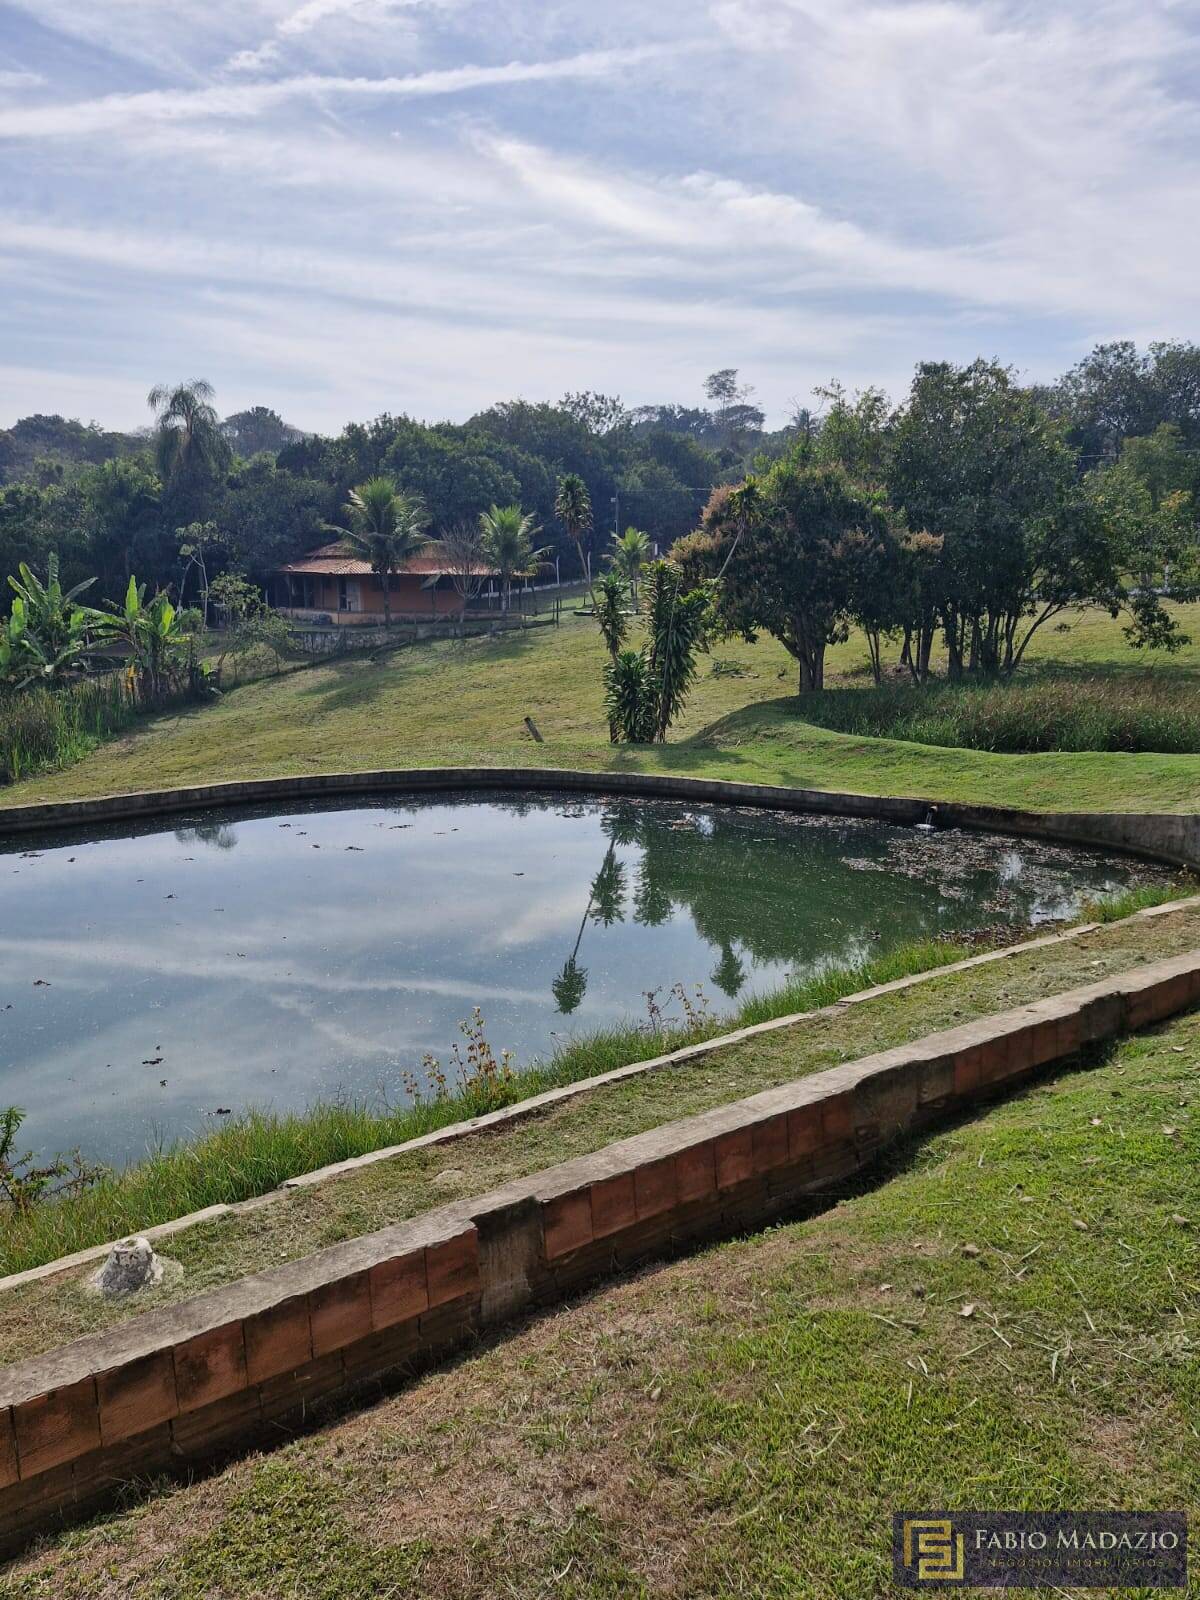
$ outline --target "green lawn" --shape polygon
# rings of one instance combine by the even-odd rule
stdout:
[[[540,628],[498,639],[419,645],[382,660],[349,660],[244,685],[215,705],[165,716],[101,748],[77,766],[3,790],[0,805],[277,774],[412,766],[512,764],[669,772],[750,781],[1012,805],[1036,809],[1189,810],[1200,795],[1200,755],[1106,754],[999,755],[852,736],[817,728],[798,717],[794,665],[775,642],[719,644],[713,655],[742,667],[740,675],[713,673],[706,658],[684,719],[665,747],[631,749],[609,746],[601,701],[602,646],[591,620],[570,617],[560,629]],[[1127,648],[1118,622],[1091,612],[1059,631],[1043,632],[1031,656],[1032,670],[1155,675],[1177,683],[1181,695],[1195,695],[1200,685],[1200,643],[1169,659],[1154,660]],[[865,674],[865,646],[854,639],[831,652],[831,672],[844,678]],[[1188,607],[1182,621],[1200,641],[1200,607]],[[536,745],[522,723],[532,715],[546,742]]]
[[[894,1508],[1200,1508],[1200,1363],[1200,1016],[1121,1044],[1100,1067],[1060,1076],[899,1154],[886,1181],[842,1196],[823,1214],[654,1269],[529,1322],[364,1411],[350,1414],[266,1457],[253,1455],[205,1481],[138,1500],[108,1520],[50,1542],[0,1577],[0,1593],[12,1600],[357,1600],[360,1595],[661,1600],[877,1600],[891,1593],[890,1520]]]

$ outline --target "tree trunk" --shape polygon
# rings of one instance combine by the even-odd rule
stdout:
[[[963,625],[955,613],[948,613],[945,622],[945,639],[948,656],[948,677],[953,681],[961,680],[964,668],[963,653]]]
[[[873,678],[876,687],[880,686],[882,682],[880,635],[878,630],[866,629],[866,635]]]
[[[390,595],[390,574],[385,571],[381,576],[385,625],[385,635],[390,634],[391,620]]]
[[[825,646],[823,642],[817,645],[802,648],[799,658],[799,693],[822,691],[824,686],[824,668]]]

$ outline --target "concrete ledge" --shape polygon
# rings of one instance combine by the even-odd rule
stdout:
[[[454,768],[450,767],[304,775],[229,782],[72,801],[0,807],[0,836],[143,818],[197,808],[226,807],[284,800],[389,793],[400,795],[441,791],[556,791],[656,797],[876,819],[909,826],[924,820],[932,809],[939,825],[1086,845],[1137,855],[1185,867],[1200,867],[1200,813],[1041,813],[994,807],[655,774],[532,768]]]
[[[182,1468],[263,1436],[267,1427],[298,1420],[319,1400],[354,1392],[369,1380],[426,1366],[485,1326],[568,1295],[583,1284],[668,1249],[762,1225],[864,1168],[893,1141],[997,1094],[1084,1046],[1156,1022],[1200,1002],[1200,949],[826,1071],[616,1143],[595,1153],[162,1310],[0,1372],[0,1549],[13,1550],[44,1526],[82,1515],[108,1502],[124,1481]]]

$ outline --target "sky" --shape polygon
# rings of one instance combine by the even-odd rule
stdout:
[[[150,385],[205,377],[223,414],[259,402],[301,427],[329,431],[384,411],[457,421],[502,398],[552,399],[593,388],[636,404],[700,404],[705,374],[736,365],[774,426],[831,380],[903,394],[916,360],[997,357],[1033,381],[1054,378],[1102,340],[1200,336],[1200,0],[452,0],[0,0],[0,427],[31,411],[53,411],[114,427],[145,425]]]

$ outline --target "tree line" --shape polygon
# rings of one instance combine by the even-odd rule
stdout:
[[[1196,507],[1200,483],[1200,347],[1179,343],[1101,345],[1053,386],[1029,387],[996,362],[922,363],[898,406],[874,389],[851,395],[835,383],[773,433],[733,367],[709,375],[703,406],[659,405],[630,410],[612,395],[569,393],[557,405],[503,402],[458,425],[387,415],[345,427],[335,438],[301,433],[263,406],[221,419],[210,386],[199,381],[152,389],[146,430],[128,436],[53,417],[27,418],[0,435],[0,572],[47,571],[53,552],[64,589],[94,578],[97,594],[123,603],[130,580],[206,617],[213,592],[246,617],[268,573],[334,535],[354,545],[384,574],[435,538],[467,591],[482,562],[501,574],[502,594],[536,563],[558,560],[563,576],[594,575],[631,529],[638,569],[653,546],[672,553],[672,572],[649,574],[647,597],[671,624],[647,670],[661,679],[661,651],[677,649],[683,615],[697,639],[710,627],[773,633],[796,658],[801,690],[821,688],[826,650],[856,625],[865,632],[878,678],[883,639],[897,637],[904,669],[922,683],[940,639],[953,676],[1015,672],[1034,634],[1072,605],[1099,604],[1125,614],[1132,644],[1172,649],[1183,637],[1163,599],[1197,594]],[[610,652],[622,722],[661,738],[672,695],[650,695],[620,640]],[[711,585],[707,612],[683,603],[701,585]]]
[[[761,412],[741,401],[717,398],[712,409],[647,408],[631,413],[615,398],[589,393],[567,395],[557,405],[506,401],[461,424],[427,424],[393,414],[348,424],[336,438],[300,433],[264,406],[221,419],[208,384],[192,382],[151,390],[148,426],[143,433],[125,436],[56,417],[27,417],[0,434],[0,572],[14,572],[21,559],[43,571],[49,551],[58,552],[64,582],[97,577],[102,595],[121,594],[131,574],[185,602],[199,574],[181,547],[197,545],[196,528],[203,529],[209,576],[232,569],[260,586],[271,572],[347,527],[352,495],[374,480],[389,480],[404,506],[419,508],[425,538],[452,539],[493,509],[518,506],[540,534],[537,546],[569,576],[579,555],[592,561],[612,531],[631,525],[652,528],[663,547],[692,528],[712,486],[743,466],[750,442],[764,442]],[[562,479],[580,480],[593,513],[585,529],[558,516]]]
[[[942,641],[950,679],[1015,673],[1038,631],[1073,607],[1100,606],[1126,618],[1125,634],[1133,647],[1173,650],[1188,641],[1165,602],[1200,596],[1197,494],[1200,489],[1200,350],[1160,344],[1142,358],[1129,346],[1102,348],[1051,392],[1022,387],[1007,369],[994,362],[920,364],[904,402],[893,408],[881,392],[828,389],[822,423],[735,484],[720,485],[708,500],[698,530],[677,543],[671,553],[686,585],[710,581],[717,626],[750,637],[760,628],[779,640],[796,660],[801,693],[823,688],[826,651],[857,626],[867,637],[876,683],[882,678],[881,640],[896,637],[902,666],[918,684],[928,680],[935,642]]]

